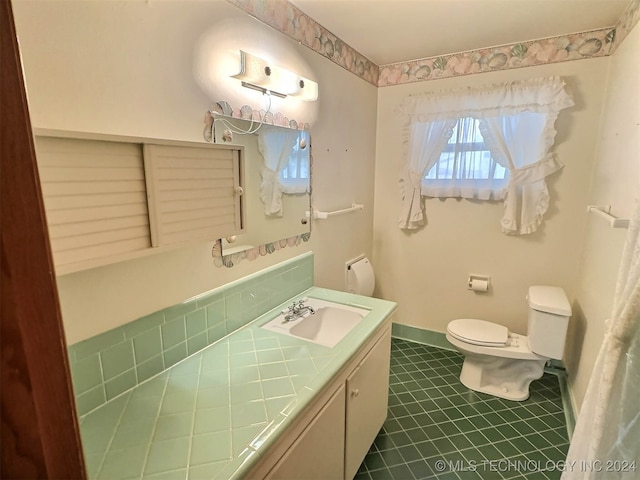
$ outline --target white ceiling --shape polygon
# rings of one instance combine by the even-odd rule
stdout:
[[[324,27],[378,65],[382,65],[482,48],[609,27],[614,26],[630,0],[290,0],[299,8]]]

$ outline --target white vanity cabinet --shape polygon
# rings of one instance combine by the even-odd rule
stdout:
[[[386,334],[377,342],[362,361],[348,377],[346,383],[347,397],[346,401],[345,456],[345,479],[352,479],[356,474],[373,441],[382,427],[387,416],[390,358],[390,329]]]
[[[300,417],[281,437],[246,477],[251,479],[288,480],[311,479],[326,480],[341,479],[352,480],[387,417],[391,333],[391,318],[388,318],[365,345],[355,354],[320,394],[318,399],[310,405]]]
[[[343,479],[344,475],[344,468],[343,464],[345,439],[345,387],[341,386],[315,417],[267,475],[266,480],[298,480],[302,478],[309,480]]]

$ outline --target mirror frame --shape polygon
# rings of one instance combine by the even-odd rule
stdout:
[[[212,127],[214,119],[212,112],[234,118],[293,129],[310,131],[310,125],[306,123],[300,123],[293,119],[289,119],[279,112],[256,110],[246,104],[239,109],[234,109],[228,102],[221,100],[212,105],[205,115],[203,135],[206,142],[213,143],[212,132]],[[265,243],[256,247],[227,255],[223,255],[222,239],[216,240],[212,248],[212,255],[215,266],[230,268],[244,259],[251,261],[286,247],[293,247],[298,245],[302,242],[308,242],[311,236],[311,218],[309,218],[309,232]],[[313,161],[312,142],[310,142],[310,191],[312,191]]]

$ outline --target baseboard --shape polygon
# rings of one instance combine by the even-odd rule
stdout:
[[[545,373],[549,373],[557,376],[558,378],[566,424],[569,441],[571,440],[575,426],[575,416],[574,399],[569,386],[567,378],[566,368],[557,366],[552,363],[551,365],[545,368]],[[559,362],[561,366],[563,362]]]
[[[447,341],[445,333],[427,330],[402,324],[392,323],[392,337],[432,346],[451,351],[456,351],[454,347]]]

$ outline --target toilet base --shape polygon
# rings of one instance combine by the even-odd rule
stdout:
[[[460,376],[461,383],[472,390],[510,400],[519,401],[526,400],[529,396],[529,384],[543,375],[546,360],[527,360],[496,357],[465,352],[465,357]]]

